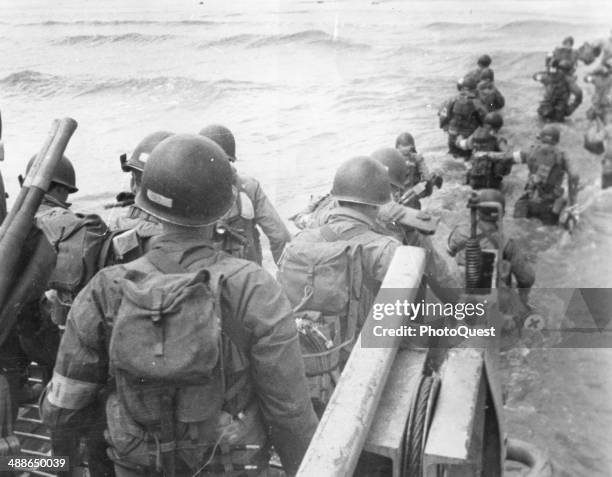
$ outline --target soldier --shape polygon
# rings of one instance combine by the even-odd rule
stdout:
[[[537,111],[539,116],[546,121],[563,122],[566,116],[570,116],[578,107],[582,101],[582,90],[577,86],[572,73],[572,64],[567,60],[560,60],[555,68],[551,68],[547,73],[537,73],[533,76],[534,80],[541,82],[545,85],[545,91],[543,100],[541,101]]]
[[[122,171],[130,173],[130,191],[133,199],[139,191],[145,164],[153,150],[160,142],[174,134],[174,133],[166,131],[158,131],[146,136],[137,146],[134,150],[129,159],[122,161],[121,165]],[[118,217],[111,225],[111,228],[115,230],[126,230],[136,228],[143,233],[143,237],[150,237],[162,231],[161,228],[155,218],[147,214],[133,204],[133,203],[128,206],[128,210],[122,217]]]
[[[322,412],[331,395],[335,383],[383,280],[396,249],[401,243],[383,231],[377,220],[380,207],[390,202],[391,190],[387,172],[382,164],[368,157],[354,157],[343,163],[336,172],[331,193],[335,206],[324,216],[324,224],[301,230],[286,248],[280,261],[278,278],[296,311],[312,398],[318,412]]]
[[[466,76],[463,81],[459,95],[449,102],[445,108],[440,111],[440,127],[447,128],[449,152],[455,157],[461,157],[465,158],[469,157],[469,152],[459,149],[456,145],[456,141],[459,136],[469,137],[478,127],[482,125],[485,117],[488,111],[486,107],[477,96],[477,81],[475,77],[471,76]]]
[[[505,99],[504,97],[497,88],[494,83],[494,72],[489,68],[484,68],[480,76],[480,80],[477,87],[478,92],[478,96],[481,101],[487,108],[489,112],[497,111],[501,109],[505,106]]]
[[[257,226],[259,226],[268,238],[274,262],[278,263],[279,258],[286,243],[291,240],[290,234],[275,208],[267,197],[258,181],[254,178],[240,172],[236,172],[235,186],[237,190],[236,200],[230,211],[221,218],[217,226],[217,239],[225,251],[233,255],[253,261],[261,265],[262,261],[262,250]],[[234,136],[229,129],[221,125],[209,125],[201,130],[199,134],[213,140],[222,147],[231,162],[236,162],[236,148]]]
[[[403,132],[396,138],[395,147],[404,158],[408,168],[405,183],[405,189],[413,189],[414,193],[414,197],[409,200],[404,200],[402,204],[417,209],[421,209],[420,199],[431,195],[434,187],[441,188],[443,181],[442,177],[436,173],[430,173],[423,156],[417,152],[413,136],[408,132]]]
[[[590,73],[584,77],[584,82],[591,83],[594,87],[594,91],[592,97],[592,106],[588,109],[586,114],[588,119],[598,119],[604,123],[612,118],[612,60],[609,62],[605,62]]]
[[[573,49],[574,41],[573,36],[568,36],[563,41],[561,46],[556,48],[551,54],[547,55],[545,63],[548,71],[559,67],[561,61],[567,61],[569,64],[568,74],[574,75],[579,58],[579,54],[577,50]]]
[[[160,221],[164,233],[154,238],[150,252],[136,261],[102,269],[78,296],[69,315],[53,376],[40,406],[44,421],[54,429],[87,426],[92,417],[91,405],[98,393],[106,394],[108,452],[119,476],[193,475],[203,471],[208,475],[251,475],[267,468],[269,438],[289,475],[295,472],[318,423],[307,396],[305,379],[291,307],[279,286],[269,274],[255,264],[215,250],[212,240],[215,223],[233,204],[233,172],[225,154],[214,142],[197,135],[175,135],[160,143],[151,154],[144,171],[136,205]],[[151,305],[161,313],[151,315]]]
[[[496,209],[478,208],[477,237],[482,250],[501,250],[502,265],[498,268],[502,272],[499,285],[505,288],[506,292],[500,305],[504,312],[514,316],[515,321],[520,328],[530,309],[528,302],[529,292],[535,281],[535,274],[519,244],[512,239],[504,237],[499,225],[502,219]],[[471,223],[459,225],[453,229],[448,238],[448,253],[455,258],[459,266],[464,268],[466,264],[465,249],[470,237]],[[503,212],[505,208],[505,199],[502,193],[493,189],[482,189],[476,198],[478,203],[493,202],[500,204]],[[510,292],[511,287],[518,289],[518,296]]]
[[[560,132],[559,127],[552,125],[545,125],[538,136],[539,143],[534,145],[527,153],[521,153],[522,160],[527,163],[529,175],[524,194],[515,202],[514,217],[538,217],[544,224],[553,225],[559,223],[560,215],[567,205],[571,206],[575,204],[579,180],[578,176],[565,152],[559,148]],[[562,186],[565,174],[567,175],[568,189],[568,198],[564,198],[564,190]]]
[[[110,243],[112,247],[112,253],[108,253],[109,257],[105,261],[110,264],[130,261],[139,257],[149,249],[150,239],[162,232],[162,228],[157,219],[136,206],[133,201],[140,188],[145,164],[153,150],[160,142],[174,134],[167,131],[158,131],[146,136],[136,147],[128,160],[122,155],[121,167],[123,171],[131,173],[129,194],[122,193],[117,196],[118,200],[123,199],[128,208],[125,214],[116,218],[110,223],[110,227],[113,231],[113,236]]]
[[[36,361],[42,368],[45,381],[49,379],[54,365],[60,338],[59,330],[55,324],[63,324],[65,316],[73,298],[72,293],[64,289],[59,290],[49,289],[43,299],[27,304],[22,314],[23,316],[18,322],[17,328],[22,346],[31,360]],[[70,205],[67,201],[70,194],[77,192],[75,171],[71,161],[64,155],[60,160],[55,171],[48,191],[44,196],[35,216],[37,228],[43,230],[50,243],[56,248],[61,238],[61,231],[54,237],[50,230],[69,230],[80,219],[70,209]],[[69,266],[70,257],[62,256],[55,268],[64,269]],[[34,162],[35,156],[30,159],[26,169],[26,175]],[[23,182],[21,175],[18,179]]]
[[[459,137],[456,145],[460,148],[471,152],[471,169],[467,172],[466,183],[476,190],[486,188],[500,189],[503,177],[510,174],[514,160],[514,155],[508,152],[507,141],[498,135],[499,131],[503,125],[503,117],[497,112],[487,113],[484,121],[484,125],[480,127],[468,138]]]
[[[18,321],[17,329],[23,347],[30,359],[42,366],[44,382],[50,379],[60,341],[60,331],[58,326],[63,327],[68,313],[78,293],[99,268],[99,255],[108,232],[108,227],[99,216],[73,213],[67,200],[70,194],[77,192],[75,170],[68,158],[62,157],[57,166],[49,188],[35,216],[36,227],[41,230],[58,255],[55,267],[50,277],[44,297],[27,305]],[[112,465],[104,451],[102,430],[99,419],[90,422],[90,427],[79,432],[72,430],[52,430],[51,435],[52,452],[56,455],[64,455],[76,458],[79,439],[84,436],[92,477],[113,476]],[[27,167],[28,171],[35,160],[33,156]]]
[[[482,79],[482,73],[488,68],[492,73],[492,69],[490,67],[492,61],[491,57],[487,54],[483,54],[478,58],[477,63],[477,68],[469,72],[466,76],[471,76],[475,77],[478,82]]]

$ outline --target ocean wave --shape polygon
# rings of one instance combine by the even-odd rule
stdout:
[[[289,34],[271,35],[261,36],[249,44],[249,47],[255,48],[281,45],[286,44],[306,44],[345,49],[363,49],[370,48],[370,45],[356,43],[346,40],[337,38],[321,30],[305,30]]]
[[[568,22],[548,20],[524,20],[520,21],[515,21],[507,23],[497,28],[502,31],[522,31],[526,30],[536,32],[541,32],[545,31],[547,32],[565,29],[586,28],[583,26]]]
[[[198,47],[203,48],[235,45],[249,43],[255,40],[260,37],[258,35],[250,34],[240,34],[236,35],[232,35],[203,43]]]
[[[148,43],[168,40],[177,37],[174,35],[163,34],[159,35],[144,34],[135,32],[131,33],[110,35],[73,35],[65,37],[54,42],[55,44],[62,45],[72,45],[83,44],[96,45],[108,43],[130,42],[131,43]]]
[[[428,30],[444,31],[449,30],[458,30],[468,28],[472,29],[476,26],[472,23],[445,22],[441,21],[442,22],[434,22],[426,25],[424,28]]]
[[[202,25],[202,26],[219,24],[219,22],[208,20],[188,19],[186,20],[83,20],[69,21],[51,20],[40,22],[36,22],[16,24],[16,26],[95,26],[139,25],[179,26],[195,26]]]
[[[29,96],[47,97],[52,96],[69,95],[74,97],[99,94],[110,92],[117,92],[123,94],[153,94],[186,97],[209,95],[215,97],[222,94],[244,91],[269,90],[271,86],[261,83],[223,79],[209,81],[177,76],[164,76],[148,78],[106,78],[68,77],[55,75],[29,70],[24,70],[8,75],[0,80],[0,84],[5,92],[16,94],[25,93]]]

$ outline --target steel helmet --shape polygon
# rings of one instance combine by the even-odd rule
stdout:
[[[359,156],[348,160],[339,167],[335,175],[331,193],[336,200],[376,206],[384,205],[390,201],[391,195],[390,182],[387,172],[382,164],[372,158],[365,156]]]
[[[477,63],[480,66],[484,68],[488,67],[492,62],[492,61],[491,57],[487,54],[483,54],[478,58]]]
[[[408,172],[408,167],[404,158],[398,150],[393,148],[381,148],[372,153],[370,157],[381,163],[386,168],[390,183],[399,188],[403,188],[405,183]]]
[[[62,156],[55,169],[51,182],[62,185],[68,188],[70,194],[77,192],[75,170],[70,160],[66,156]],[[29,171],[37,155],[33,155],[30,159],[26,167],[26,176]]]
[[[543,142],[550,144],[557,144],[560,139],[560,131],[558,127],[554,125],[548,125],[544,126],[540,132],[537,137]]]
[[[572,36],[565,37],[562,43],[563,46],[567,46],[572,47],[574,44],[574,40]]]
[[[505,210],[505,198],[502,192],[498,190],[494,189],[481,189],[478,195],[478,203],[493,202],[500,204],[502,208],[502,214]],[[497,210],[490,208],[483,208],[485,207],[479,209],[482,214],[488,217],[493,217],[493,215]]]
[[[236,145],[234,136],[228,128],[222,125],[214,124],[207,126],[200,131],[199,134],[212,140],[220,146],[229,157],[232,162],[236,160]]]
[[[215,142],[201,136],[189,134],[172,135],[160,143],[151,154],[144,170],[140,189],[135,200],[136,205],[146,212],[165,222],[192,227],[198,227],[211,224],[228,211],[233,203],[234,195],[232,187],[233,179],[233,171],[225,153]]]
[[[412,135],[408,132],[403,132],[405,133],[402,133],[396,138],[395,147],[398,148],[401,146],[406,147],[411,147],[413,151],[416,151],[416,148],[415,141]]]
[[[503,118],[501,114],[497,112],[490,112],[485,116],[484,121],[485,124],[489,124],[491,126],[495,129],[500,129],[503,125]]]
[[[149,157],[155,147],[162,141],[168,137],[173,135],[174,133],[166,131],[158,131],[146,136],[136,147],[129,159],[121,166],[125,173],[133,170],[142,172]]]
[[[494,81],[494,73],[492,69],[487,67],[481,71],[480,78],[481,80],[485,80]]]
[[[478,82],[478,78],[475,75],[471,74],[467,74],[463,79],[462,84],[462,88],[464,88],[470,90],[475,90],[477,87]]]

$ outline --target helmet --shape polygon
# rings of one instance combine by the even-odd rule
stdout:
[[[565,59],[562,60],[557,63],[557,69],[563,70],[565,71],[569,71],[572,69],[572,65],[571,62]]]
[[[75,172],[74,168],[70,160],[66,156],[62,156],[55,169],[51,182],[62,185],[68,188],[70,194],[77,192]],[[26,176],[34,162],[36,155],[33,155],[26,166]]]
[[[144,170],[140,189],[135,200],[136,205],[146,212],[165,222],[192,227],[198,227],[211,224],[229,210],[234,200],[232,185],[233,181],[233,171],[225,153],[217,144],[210,140],[197,135],[187,134],[172,135],[160,143],[151,154]]]
[[[405,133],[402,133],[396,138],[395,147],[398,148],[401,146],[406,147],[411,147],[414,152],[416,149],[415,141],[412,135],[408,132],[403,132]]]
[[[462,88],[464,88],[470,90],[475,90],[477,87],[478,82],[478,78],[474,75],[473,74],[469,74],[464,77],[462,83]]]
[[[574,40],[572,36],[565,37],[562,43],[563,46],[567,46],[572,47],[574,44]]]
[[[335,175],[331,193],[337,200],[361,204],[377,206],[386,204],[390,201],[391,193],[389,177],[383,165],[377,161],[367,156],[360,156],[348,160],[339,167]]]
[[[505,198],[502,192],[498,190],[494,189],[483,189],[479,191],[478,198],[478,203],[493,202],[500,204],[502,208],[502,215],[505,208]],[[498,211],[496,209],[488,208],[484,208],[479,209],[482,215],[492,218],[494,213]]]
[[[494,73],[492,69],[487,67],[481,71],[480,75],[480,79],[482,80],[486,80],[493,81],[494,79]]]
[[[548,125],[544,126],[540,132],[537,137],[543,142],[550,144],[557,144],[560,139],[560,131],[558,127],[554,125]]]
[[[382,164],[386,168],[390,183],[399,188],[403,188],[408,171],[408,167],[405,160],[399,151],[393,148],[381,148],[371,154],[371,158],[376,160]]]
[[[236,146],[235,139],[231,131],[225,126],[216,124],[212,124],[202,129],[199,133],[199,135],[209,138],[219,145],[229,157],[232,162],[236,160]]]
[[[148,135],[138,144],[130,157],[122,167],[122,169],[126,172],[133,170],[142,172],[149,157],[155,147],[162,141],[168,137],[173,135],[174,133],[166,131],[158,131]]]
[[[484,121],[485,124],[489,124],[491,126],[495,129],[500,129],[503,125],[503,118],[501,114],[497,112],[490,112],[485,116]]]
[[[487,54],[483,54],[478,58],[477,63],[480,66],[484,68],[488,67],[492,62],[492,61],[491,57]]]

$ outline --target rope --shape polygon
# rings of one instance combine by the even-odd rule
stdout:
[[[427,427],[426,421],[429,398],[434,380],[432,377],[423,377],[421,381],[413,408],[407,424],[403,458],[404,462],[402,475],[405,477],[421,476],[423,472],[423,449]]]

